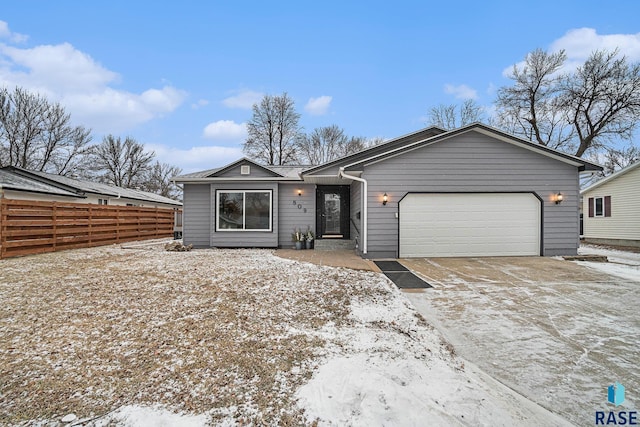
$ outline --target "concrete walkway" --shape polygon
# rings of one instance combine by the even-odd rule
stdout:
[[[607,387],[618,380],[628,389],[627,399],[617,410],[635,410],[639,405],[640,378],[638,374],[640,335],[640,281],[613,276],[574,262],[545,257],[462,258],[402,259],[401,263],[427,280],[434,288],[405,294],[421,314],[441,331],[462,357],[477,365],[490,375],[533,401],[579,425],[593,425],[595,411],[608,411],[614,408],[607,403]]]

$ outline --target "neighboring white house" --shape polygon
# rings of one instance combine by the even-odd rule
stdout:
[[[596,243],[627,246],[640,246],[640,161],[629,166],[597,182],[581,191],[583,202],[583,236],[586,241]]]
[[[178,208],[182,206],[181,202],[152,193],[94,182],[76,179],[43,172],[31,171],[9,166],[0,169],[0,196],[9,199],[44,201],[56,201],[119,206],[131,206],[161,208]]]

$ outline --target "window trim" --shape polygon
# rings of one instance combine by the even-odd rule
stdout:
[[[593,198],[594,202],[594,208],[593,213],[594,211],[594,217],[605,217],[605,201],[603,196],[596,196]],[[601,200],[601,213],[599,214],[598,215],[597,202],[599,200]]]
[[[216,189],[215,206],[215,232],[273,232],[273,189],[245,189],[241,190],[227,189]],[[235,229],[219,228],[219,221],[220,194],[223,193],[243,193],[243,229]],[[246,193],[269,193],[269,229],[246,229]]]

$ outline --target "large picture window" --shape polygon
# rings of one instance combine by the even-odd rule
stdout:
[[[216,192],[216,231],[272,231],[272,190],[227,190]]]

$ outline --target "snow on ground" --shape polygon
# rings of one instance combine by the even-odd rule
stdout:
[[[637,371],[640,360],[638,349],[640,333],[640,318],[637,313],[640,302],[640,279],[635,266],[619,264],[615,267],[617,276],[604,273],[613,266],[606,263],[578,263],[561,259],[537,257],[402,260],[405,265],[423,274],[434,287],[423,292],[406,294],[420,313],[450,341],[461,356],[476,364],[485,372],[523,395],[578,425],[592,425],[595,411],[611,410],[613,406],[607,404],[607,386],[618,380],[627,387],[627,399],[617,410],[635,410],[638,405],[637,392],[640,388],[640,378]],[[637,254],[616,253],[616,257],[630,261],[637,259]]]
[[[413,308],[403,295],[381,274],[312,265],[278,258],[269,250],[206,250],[172,254],[159,250],[124,250],[114,246],[0,261],[0,291],[0,424],[56,426],[63,417],[77,418],[71,425],[168,426],[296,424],[345,425],[563,425],[566,421],[515,393],[454,354],[451,346]]]
[[[608,257],[609,263],[589,262],[581,262],[579,263],[593,269],[597,270],[626,279],[640,282],[640,253],[624,251],[595,245],[580,245],[579,253],[585,255],[603,255]]]
[[[568,422],[526,399],[491,378],[476,367],[451,354],[452,349],[432,328],[417,322],[414,311],[399,292],[393,291],[391,300],[377,305],[362,304],[353,306],[351,316],[356,323],[348,328],[331,328],[330,332],[345,346],[320,367],[310,382],[300,388],[296,393],[310,420],[319,419],[321,425],[388,426],[415,426],[420,425],[449,426],[453,425],[492,426],[505,426],[522,425],[539,426],[570,425]],[[392,329],[370,327],[391,322]]]

